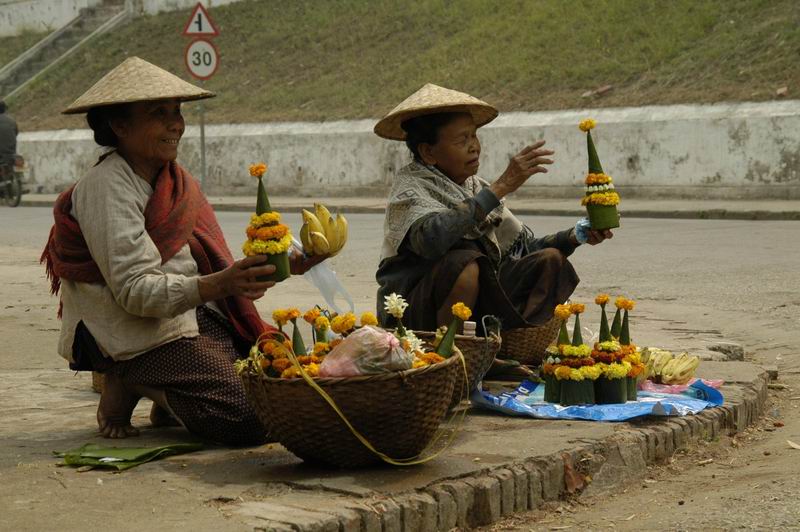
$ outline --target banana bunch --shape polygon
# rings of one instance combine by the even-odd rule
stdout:
[[[693,378],[700,361],[697,356],[690,356],[686,351],[677,356],[675,356],[669,351],[656,348],[643,348],[641,355],[641,360],[647,366],[643,373],[647,378],[652,380],[657,383],[670,384],[685,384]]]
[[[337,213],[335,220],[328,209],[323,204],[314,204],[315,213],[302,209],[303,225],[300,231],[300,236],[305,252],[310,255],[327,255],[334,256],[342,249],[348,238],[348,223],[344,216]]]

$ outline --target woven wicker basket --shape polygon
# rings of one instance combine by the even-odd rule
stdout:
[[[464,385],[464,374],[463,370],[457,373],[452,400],[450,404],[450,409],[456,406],[463,400],[468,399],[470,394],[477,386],[491,366],[494,359],[501,347],[501,338],[492,333],[489,337],[470,337],[456,334],[455,344],[463,354],[466,366],[468,389]],[[436,337],[434,332],[413,331],[417,337],[430,343]]]
[[[558,318],[554,317],[549,321],[540,326],[511,329],[502,332],[502,347],[497,357],[516,360],[522,364],[534,366],[541,364],[546,348],[557,338],[561,322]]]
[[[345,378],[320,378],[314,380],[335,402],[351,424],[379,451],[394,459],[414,458],[425,449],[437,431],[448,410],[458,372],[464,372],[460,357],[452,357],[441,363],[407,371]],[[380,458],[367,448],[355,437],[328,403],[302,379],[283,379],[245,374],[242,378],[247,396],[271,435],[293,453],[305,461],[343,468],[361,467],[382,462]]]
[[[96,371],[92,371],[92,390],[97,393],[102,393],[104,388],[105,378],[104,380],[104,375]]]

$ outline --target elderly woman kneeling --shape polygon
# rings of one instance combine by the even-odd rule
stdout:
[[[132,411],[142,396],[153,399],[152,424],[181,424],[198,437],[227,444],[256,444],[264,442],[267,433],[249,404],[233,365],[267,328],[253,304],[275,283],[255,280],[275,271],[261,256],[234,261],[214,214],[194,178],[174,160],[185,128],[180,102],[210,97],[214,95],[134,56],[111,71],[68,108],[65,113],[85,113],[97,144],[109,149],[77,183],[58,198],[54,211],[55,223],[42,259],[46,261],[54,293],[61,289],[62,327],[58,351],[74,369],[99,371],[106,377],[96,417],[104,437],[121,438],[139,433],[131,424]],[[295,254],[292,265],[296,273],[310,266]]]
[[[514,192],[534,174],[547,172],[554,152],[543,148],[544,140],[532,143],[511,159],[506,170],[492,184],[477,177],[481,148],[476,131],[499,114],[496,109],[482,101],[463,93],[428,84],[404,101],[375,126],[375,133],[383,138],[406,141],[414,160],[398,172],[394,178],[386,212],[381,260],[377,273],[379,312],[382,323],[390,325],[393,319],[380,307],[384,296],[396,291],[410,302],[403,322],[408,328],[430,330],[450,322],[450,307],[459,300],[476,309],[475,318],[490,314],[500,317],[505,329],[543,324],[551,318],[555,306],[566,301],[580,281],[567,257],[584,241],[593,245],[613,236],[610,231],[598,232],[589,230],[584,221],[558,233],[538,238],[504,206],[504,198]]]

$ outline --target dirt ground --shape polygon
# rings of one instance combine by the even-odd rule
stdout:
[[[797,222],[755,222],[630,219],[609,244],[577,252],[572,259],[583,280],[575,299],[588,301],[600,290],[637,299],[634,342],[671,348],[723,339],[741,343],[747,351],[746,360],[777,365],[780,373],[765,419],[749,431],[676,453],[670,462],[650,469],[646,477],[618,492],[563,502],[539,512],[520,515],[496,525],[491,530],[644,529],[800,529],[798,462],[800,450],[790,447],[787,440],[800,444],[800,369],[798,321],[800,314],[800,287],[795,272],[800,259]],[[50,221],[49,209],[0,209],[0,321],[0,395],[4,404],[0,416],[0,530],[39,530],[57,522],[63,530],[84,530],[102,521],[112,529],[190,530],[243,530],[242,523],[220,513],[218,501],[237,497],[260,486],[257,471],[237,477],[229,466],[249,463],[248,453],[218,454],[213,463],[200,466],[189,456],[121,475],[93,472],[83,474],[56,467],[50,452],[66,441],[96,441],[93,419],[97,396],[87,392],[88,376],[68,373],[54,350],[60,325],[55,316],[56,301],[50,297],[38,258]],[[334,266],[356,301],[357,311],[372,310],[381,218],[376,215],[351,216],[351,242]],[[275,306],[309,306],[320,299],[311,285],[300,279],[272,291],[258,306],[266,316]],[[219,217],[233,248],[238,245],[247,214],[223,213]],[[540,234],[565,227],[575,221],[556,218],[526,218]],[[140,443],[186,438],[178,431],[146,431]],[[134,421],[145,426],[148,405],[143,400]],[[192,478],[189,489],[174,480]]]

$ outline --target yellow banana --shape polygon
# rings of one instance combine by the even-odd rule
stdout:
[[[314,253],[316,255],[325,255],[329,253],[330,247],[328,242],[325,236],[322,232],[315,232],[317,231],[309,233],[310,238],[313,245]]]
[[[348,238],[348,223],[345,217],[339,213],[337,213],[336,220],[331,223],[334,228],[334,231],[337,235],[337,241],[336,246],[331,245],[331,252],[334,254],[338,253],[344,246]]]
[[[304,223],[301,228],[300,233],[300,237],[305,253],[309,255],[313,254],[313,244],[311,241],[309,234],[309,227],[308,223]]]
[[[309,234],[314,232],[318,232],[324,235],[325,233],[324,229],[320,221],[315,214],[305,209],[302,210],[302,215],[304,223],[308,224]]]
[[[326,206],[322,204],[316,203],[314,205],[315,213],[317,218],[320,222],[323,229],[322,233],[326,236],[326,239],[331,240],[332,234],[332,218],[330,213]]]

